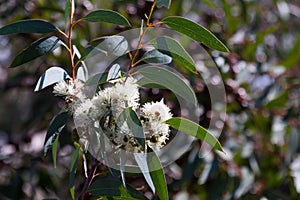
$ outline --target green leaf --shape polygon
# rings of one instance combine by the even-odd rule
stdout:
[[[135,138],[141,146],[145,149],[145,136],[144,134],[142,125],[135,111],[133,111],[131,107],[124,109],[119,116],[117,122],[120,128],[120,126],[121,126],[126,122],[129,128],[133,134]]]
[[[229,52],[228,48],[212,33],[209,30],[202,26],[192,21],[182,17],[175,16],[171,16],[162,20],[162,23],[166,24],[172,28],[173,29],[181,33],[186,35],[195,40],[202,43],[207,46],[213,49],[219,50],[220,51]]]
[[[52,67],[48,69],[47,69],[39,79],[37,84],[36,85],[34,92],[35,90],[35,92],[43,89],[48,86],[49,86],[58,82],[66,79],[70,77],[65,70],[59,67]]]
[[[166,121],[165,123],[178,130],[190,135],[194,136],[199,139],[209,144],[213,147],[219,150],[224,152],[221,146],[221,145],[215,136],[213,135],[207,130],[201,126],[187,119],[175,117]]]
[[[300,62],[300,55],[299,57],[300,51],[300,37],[298,37],[298,39],[294,42],[294,46],[293,47],[288,53],[283,60],[282,59],[281,65],[289,69],[290,68],[294,67],[296,65]]]
[[[142,56],[141,60],[153,65],[156,64],[168,64],[172,62],[172,58],[169,56],[162,53],[155,49],[148,51]]]
[[[117,56],[121,56],[127,53],[128,51],[128,45],[129,47],[127,40],[122,36],[115,35],[113,36],[107,36],[96,39],[90,42],[90,45],[94,46],[95,48],[96,53],[102,52],[103,53],[106,55],[110,55],[111,54]],[[95,54],[95,52],[91,52],[91,48],[87,50],[90,51],[85,53],[91,54],[89,53]]]
[[[164,173],[163,168],[159,159],[155,152],[152,152],[147,154],[147,160],[150,173],[152,180],[156,189],[156,193],[161,200],[168,200],[168,194],[167,185]]]
[[[119,13],[111,10],[107,10],[102,9],[94,11],[93,11],[81,19],[91,22],[105,22],[120,25],[127,26],[131,26],[127,19]]]
[[[97,86],[107,82],[108,72],[103,72],[105,73],[99,73],[92,76],[85,82],[85,86],[93,86],[97,85]]]
[[[148,168],[147,154],[143,153],[134,153],[134,157],[147,183],[153,192],[154,194],[156,191],[156,189],[151,177],[149,167]]]
[[[268,102],[265,106],[266,108],[271,109],[282,108],[287,103],[289,99],[289,95],[287,91],[284,92],[275,98]]]
[[[54,36],[49,36],[51,37],[47,37],[40,39],[37,41],[33,43],[27,48],[17,55],[13,61],[10,67],[16,67],[23,64],[33,60],[37,58],[55,50],[61,44],[61,40]]]
[[[50,33],[58,31],[58,30],[55,26],[48,22],[43,20],[24,20],[9,24],[1,28],[0,29],[0,35],[4,35],[18,33],[39,33],[43,34],[46,33]]]
[[[82,66],[79,66],[77,70],[76,79],[78,79],[84,82],[86,82],[88,79],[88,70],[86,65],[84,61],[82,60],[81,59],[81,55],[78,49],[74,44],[73,47],[74,52],[78,59],[80,59],[81,65]]]
[[[164,7],[170,8],[171,2],[171,0],[156,0],[156,6],[157,8]]]
[[[108,73],[107,80],[108,81],[116,79],[120,77],[121,76],[120,65],[118,64],[114,64],[110,69]]]
[[[74,13],[75,9],[75,1],[73,0],[66,0],[65,9],[65,21],[68,22],[70,17],[70,13],[72,12],[72,15]],[[71,1],[72,3],[73,6],[71,6]]]
[[[54,118],[50,124],[49,129],[48,127],[47,133],[44,144],[44,155],[45,157],[47,153],[50,148],[54,142],[59,133],[61,132],[67,122],[69,118],[70,117],[68,112],[64,111],[55,116]]]
[[[164,37],[159,37],[152,41],[151,42],[151,43],[155,48],[168,55],[172,57],[174,62],[180,67],[185,68],[194,73],[197,73],[196,67],[194,62],[192,58],[186,51],[179,42],[172,38],[171,37],[163,36]]]
[[[78,159],[80,147],[79,145],[76,145],[76,149],[72,157],[72,159],[70,169],[69,184],[69,188],[72,199],[75,199],[75,186],[74,184],[75,176],[77,168]]]
[[[197,101],[196,98],[195,94],[192,88],[184,82],[182,78],[178,75],[171,71],[166,68],[155,66],[147,66],[142,68],[138,69],[139,73],[142,74],[147,81],[151,81],[152,84],[156,84],[161,86],[170,90],[177,95],[181,97],[190,103],[194,104],[195,105]],[[137,83],[142,86],[139,81]],[[149,82],[146,84],[150,84]]]
[[[121,194],[119,187],[120,189],[121,184],[120,180],[108,173],[109,174],[102,174],[100,175],[96,178],[94,180],[90,186],[88,190],[92,195],[101,196],[120,196]]]
[[[59,138],[59,136],[58,134],[52,146],[52,154],[53,164],[54,168],[56,168],[57,158],[57,146]]]

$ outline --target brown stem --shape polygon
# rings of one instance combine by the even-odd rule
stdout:
[[[148,27],[150,27],[154,26],[154,25],[150,23],[150,20],[152,16],[156,3],[156,0],[154,0],[152,7],[151,6],[150,12],[148,16],[146,16],[147,20],[146,25],[146,29],[141,31],[139,37],[139,39],[137,47],[133,55],[130,56],[131,62],[130,60],[130,65],[127,71],[129,71],[131,69],[141,61],[139,61],[135,62],[135,60],[138,54],[139,50],[143,47],[142,40],[144,36],[147,31]],[[141,30],[143,27],[142,25]]]
[[[78,200],[84,200],[86,194],[88,189],[91,184],[93,180],[97,175],[96,173],[97,169],[98,165],[99,167],[99,162],[95,159],[94,159],[92,167],[90,172],[86,180],[85,181],[84,185],[79,195]]]

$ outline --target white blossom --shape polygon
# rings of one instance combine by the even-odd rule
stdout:
[[[81,103],[75,108],[73,116],[74,117],[75,125],[78,127],[87,127],[94,123],[93,115],[94,116],[95,109],[94,105],[91,100],[87,99],[85,101]]]
[[[142,108],[141,109],[141,116],[145,119],[142,122],[146,139],[147,145],[151,147],[152,149],[157,150],[158,150],[164,146],[169,138],[169,126],[163,122],[173,117],[172,116],[172,115],[169,108],[166,104],[163,103],[163,99],[159,102],[152,102],[144,104]]]

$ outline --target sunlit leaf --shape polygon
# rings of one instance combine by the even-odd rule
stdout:
[[[107,81],[116,79],[120,77],[121,76],[120,65],[118,64],[114,64],[110,69],[108,73],[107,80]]]
[[[165,123],[178,130],[185,133],[193,136],[209,144],[213,147],[219,150],[224,152],[219,141],[218,141],[216,137],[207,130],[201,126],[187,119],[175,117],[166,121]]]
[[[61,40],[54,36],[49,36],[51,37],[47,37],[40,39],[33,43],[27,48],[17,55],[13,61],[10,67],[16,67],[23,64],[33,60],[48,53],[53,51],[58,47],[60,46],[61,42]]]
[[[229,51],[227,47],[212,33],[207,29],[199,24],[196,23],[188,19],[182,17],[176,16],[171,16],[162,20],[162,23],[166,24],[169,26],[173,29],[181,33],[186,35],[195,40],[202,43],[207,46],[213,49],[215,49],[221,51],[227,52]]]
[[[0,29],[0,35],[12,34],[17,33],[42,33],[40,34],[56,32],[58,30],[55,26],[48,22],[43,20],[23,20],[10,24],[9,24],[1,28]]]
[[[147,154],[147,160],[150,173],[150,174],[156,190],[156,193],[161,200],[168,200],[168,194],[167,185],[164,173],[163,168],[159,159],[155,152],[152,152]]]
[[[99,196],[120,196],[121,194],[120,189],[121,183],[119,179],[115,177],[110,174],[102,174],[98,176],[97,176],[92,183],[87,191],[94,195]]]
[[[159,37],[152,41],[151,42],[151,43],[155,48],[168,55],[172,57],[173,61],[176,62],[177,66],[183,68],[185,68],[194,73],[197,73],[196,67],[194,62],[192,58],[186,51],[179,42],[172,38],[171,37],[163,36],[164,37]]]
[[[150,173],[147,160],[147,154],[143,153],[134,153],[134,157],[138,165],[141,170],[144,177],[147,183],[153,192],[154,193],[156,192],[154,183],[153,183]]]
[[[94,11],[93,11],[81,19],[91,22],[106,22],[115,24],[120,25],[127,26],[131,26],[127,19],[119,13],[111,10],[107,10],[102,9]]]
[[[73,154],[71,162],[70,170],[69,183],[69,188],[72,199],[75,199],[75,188],[74,181],[76,173],[78,160],[79,153],[80,147],[79,145],[76,145],[76,149],[74,153]]]
[[[89,44],[96,48],[94,49],[89,49],[87,50],[89,51],[82,55],[91,54],[96,54],[92,51],[96,51],[96,53],[99,53],[101,52],[107,55],[111,55],[110,54],[117,56],[121,56],[127,53],[128,51],[128,43],[126,39],[122,36],[115,35],[113,36],[108,36],[99,38],[92,41]]]
[[[169,8],[171,4],[171,0],[156,0],[156,7],[160,8],[161,7],[165,7]]]
[[[152,49],[154,50],[147,51],[143,56],[141,59],[141,60],[153,65],[155,64],[159,65],[160,64],[168,64],[172,62],[172,58],[169,56],[158,51],[159,50]]]
[[[165,68],[156,66],[147,66],[142,68],[138,69],[138,72],[144,76],[147,80],[152,82],[152,84],[156,84],[161,86],[170,90],[177,95],[178,95],[184,99],[188,102],[194,104],[192,105],[196,105],[197,100],[196,99],[195,94],[192,88],[185,82],[183,80],[180,76],[169,70]],[[137,83],[142,86],[139,81]]]
[[[86,65],[84,61],[83,60],[79,61],[81,62],[81,66],[78,67],[77,71],[76,78],[84,82],[86,82],[88,79],[88,70]],[[73,47],[74,52],[78,59],[81,59],[81,55],[78,49],[74,44]]]
[[[62,112],[55,116],[55,117],[50,124],[49,129],[48,127],[47,133],[44,144],[44,155],[45,157],[48,151],[52,146],[55,141],[55,140],[58,135],[62,130],[66,124],[69,118],[70,117],[68,112]]]
[[[69,76],[65,70],[59,67],[52,67],[48,69],[44,72],[44,73],[39,79],[34,91],[38,91],[43,89],[46,87],[58,82],[66,79],[70,77]]]
[[[133,134],[135,138],[142,147],[145,148],[145,136],[144,134],[142,125],[135,111],[133,111],[131,107],[124,109],[119,116],[117,122],[120,127],[121,125],[122,127],[123,123],[127,123],[128,127]]]

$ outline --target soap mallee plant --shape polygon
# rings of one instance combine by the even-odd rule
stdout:
[[[228,51],[227,47],[208,30],[200,25],[188,19],[178,16],[170,16],[151,24],[151,18],[155,8],[170,7],[171,0],[154,0],[149,14],[145,14],[146,22],[142,21],[137,40],[136,48],[132,51],[129,47],[129,43],[125,37],[118,35],[114,35],[98,38],[89,43],[90,45],[81,53],[73,43],[72,36],[77,24],[87,22],[104,22],[131,28],[129,21],[121,14],[112,10],[101,9],[93,11],[79,19],[74,19],[75,5],[74,0],[67,1],[65,10],[66,20],[66,26],[64,30],[47,21],[36,19],[18,21],[0,28],[0,35],[20,33],[36,33],[47,36],[41,38],[19,53],[12,62],[11,67],[14,68],[53,51],[60,46],[64,47],[68,53],[72,65],[65,68],[53,66],[46,70],[37,83],[35,91],[39,91],[53,84],[53,94],[59,96],[65,100],[65,106],[58,115],[54,117],[48,129],[44,145],[44,155],[52,148],[52,156],[56,167],[56,155],[59,136],[66,123],[72,118],[78,133],[79,139],[74,141],[75,150],[70,167],[70,192],[72,199],[75,199],[74,179],[79,155],[83,156],[86,175],[86,182],[78,195],[78,199],[83,199],[88,195],[107,197],[117,197],[137,199],[145,199],[145,197],[127,184],[125,177],[127,153],[132,154],[137,166],[154,194],[161,199],[168,199],[167,187],[162,165],[160,160],[156,153],[165,146],[169,137],[171,127],[202,140],[218,150],[223,151],[221,146],[217,139],[207,130],[191,120],[173,116],[169,107],[165,104],[163,99],[157,102],[148,102],[142,105],[140,103],[140,87],[159,87],[168,89],[178,96],[192,103],[196,104],[194,92],[181,78],[177,73],[163,66],[174,62],[178,68],[197,74],[195,64],[192,58],[178,41],[171,37],[162,35],[145,42],[145,34],[152,28],[159,28],[166,25],[172,30],[188,37],[210,48],[224,52]],[[117,59],[113,62],[109,70],[89,76],[85,60],[92,56],[105,57],[109,55],[130,59],[125,71],[122,71]],[[120,161],[116,164],[119,170],[110,168],[110,159],[107,154],[109,150]],[[97,87],[93,92],[87,92],[86,88],[96,83]],[[89,153],[94,157],[94,161],[88,161],[85,155]],[[107,168],[99,170],[100,163],[107,165]],[[71,69],[69,75],[66,69]],[[150,51],[145,48],[151,46]]]

